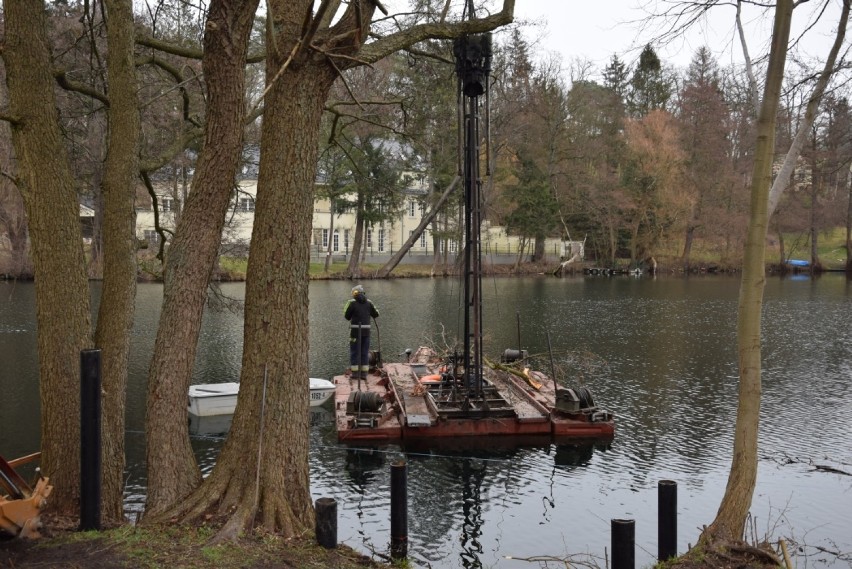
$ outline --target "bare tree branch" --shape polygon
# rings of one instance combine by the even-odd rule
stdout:
[[[58,84],[65,90],[76,92],[89,96],[103,103],[105,107],[109,107],[109,98],[104,94],[88,85],[70,80],[67,76],[65,70],[54,70],[54,76]]]
[[[512,22],[514,18],[514,10],[515,0],[504,0],[502,11],[485,18],[453,23],[429,23],[417,25],[407,29],[399,31],[363,46],[359,53],[359,58],[368,63],[374,63],[387,56],[426,39],[451,39],[459,35],[481,33]]]
[[[839,51],[844,41],[852,0],[843,0],[843,6],[836,34],[835,40],[821,73],[807,104],[805,114],[786,156],[784,162],[771,187],[768,199],[768,214],[770,218],[777,206],[783,191],[787,186],[800,153],[806,141],[807,136],[815,119],[821,99],[830,80],[835,70],[835,65]]]

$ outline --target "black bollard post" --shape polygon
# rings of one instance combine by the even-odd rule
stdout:
[[[635,521],[631,519],[611,519],[611,526],[612,569],[634,569],[635,565]]]
[[[677,555],[677,482],[670,480],[663,480],[658,482],[658,560],[662,562]]]
[[[400,460],[391,465],[391,556],[395,559],[403,559],[407,557],[407,466],[404,460]]]
[[[320,498],[315,501],[315,516],[316,514],[315,528],[316,540],[319,545],[328,549],[333,549],[337,547],[337,507],[336,500],[332,498]]]
[[[81,385],[80,398],[80,417],[81,423],[80,444],[80,531],[101,530],[101,396],[101,351],[97,349],[81,350],[80,357]]]

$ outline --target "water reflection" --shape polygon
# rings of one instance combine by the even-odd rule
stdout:
[[[216,436],[222,438],[228,433],[233,419],[233,415],[198,416],[189,414],[189,432],[191,436]]]
[[[389,551],[389,463],[402,458],[409,462],[409,553],[417,567],[529,567],[505,558],[590,552],[600,556],[609,545],[609,519],[635,517],[638,565],[650,564],[656,541],[656,484],[665,478],[679,483],[679,552],[697,537],[697,529],[713,519],[724,489],[730,460],[737,395],[736,316],[739,279],[722,276],[683,279],[579,278],[495,279],[483,286],[486,353],[498,353],[508,347],[529,349],[548,370],[547,335],[552,341],[559,378],[567,382],[585,381],[598,402],[616,413],[617,433],[611,445],[552,444],[548,441],[520,448],[472,447],[461,440],[442,448],[390,446],[356,450],[338,445],[330,408],[311,409],[311,496],[338,500],[338,540],[366,553]],[[847,280],[829,274],[817,280],[768,279],[764,305],[764,361],[758,484],[752,510],[762,529],[775,536],[804,535],[808,544],[843,551],[852,551],[852,528],[846,514],[852,507],[848,477],[812,470],[810,463],[852,465],[852,287]],[[17,457],[38,448],[38,396],[33,289],[31,284],[0,284],[0,453]],[[382,312],[382,351],[388,358],[427,342],[443,329],[449,336],[458,332],[459,288],[452,280],[370,281],[368,290]],[[130,511],[141,511],[145,490],[143,426],[147,368],[155,336],[162,286],[142,284],[139,288],[129,374],[127,421],[127,501]],[[331,377],[347,366],[347,331],[340,313],[352,283],[313,282],[310,289],[310,376]],[[194,378],[199,383],[237,378],[242,347],[242,318],[238,313],[205,313]],[[227,426],[195,425],[192,443],[203,471],[209,472],[217,458]],[[221,286],[229,296],[241,297],[244,286],[232,283]]]

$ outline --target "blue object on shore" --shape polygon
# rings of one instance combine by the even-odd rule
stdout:
[[[809,266],[809,261],[805,260],[795,259],[789,259],[788,258],[787,263],[788,264],[795,267],[805,267]]]

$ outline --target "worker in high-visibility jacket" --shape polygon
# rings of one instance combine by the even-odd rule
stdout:
[[[364,288],[360,285],[356,285],[351,292],[351,297],[344,306],[344,316],[350,323],[350,363],[351,377],[356,378],[366,379],[369,368],[370,319],[379,317],[379,313],[372,301],[367,298]]]

